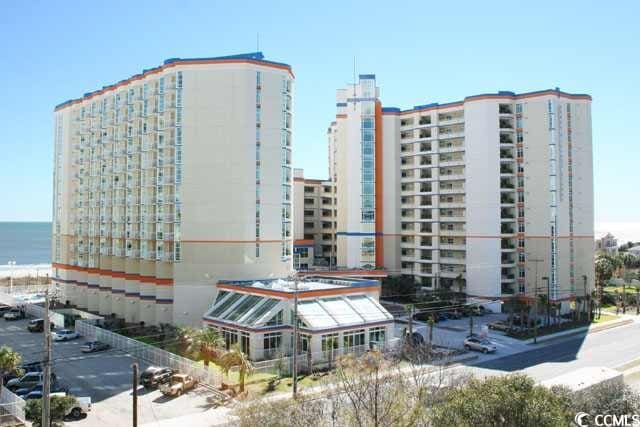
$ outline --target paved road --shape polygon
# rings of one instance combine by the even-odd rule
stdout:
[[[575,336],[544,344],[539,344],[539,347],[529,351],[491,360],[481,360],[471,365],[478,369],[478,373],[495,374],[512,372],[520,370],[537,380],[546,380],[583,367],[602,366],[616,368],[640,357],[640,323],[632,324],[586,335]]]

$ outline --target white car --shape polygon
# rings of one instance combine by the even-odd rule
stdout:
[[[480,337],[476,336],[469,336],[464,342],[464,346],[466,350],[480,351],[486,354],[487,353],[495,352],[497,349],[495,345],[490,341],[485,338]]]
[[[53,339],[56,341],[66,341],[76,339],[80,337],[78,333],[72,330],[66,329],[61,329],[63,330],[56,331],[52,333]]]

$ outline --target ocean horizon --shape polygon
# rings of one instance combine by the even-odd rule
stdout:
[[[9,261],[16,261],[16,267],[30,266],[35,268],[40,267],[50,266],[51,260],[51,240],[52,222],[10,222],[0,222],[0,271],[11,269],[8,265]]]

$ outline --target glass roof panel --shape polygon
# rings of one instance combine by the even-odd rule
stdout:
[[[218,317],[226,311],[229,307],[235,303],[241,298],[247,296],[244,294],[236,293],[232,293],[232,294],[215,305],[211,311],[207,316],[214,317]]]
[[[280,302],[280,300],[271,298],[265,298],[266,301],[252,312],[248,314],[248,315],[242,322],[245,324],[254,326],[265,319],[261,319]]]
[[[347,298],[349,302],[358,313],[361,316],[368,322],[382,321],[391,319],[392,318],[388,312],[374,300],[370,297],[365,295],[358,295],[354,296],[351,296]]]
[[[321,304],[336,321],[341,325],[345,325],[358,323],[362,323],[364,320],[341,296],[336,298],[327,298],[321,299]]]
[[[313,300],[309,301],[301,301],[298,305],[298,316],[311,328],[329,328],[338,326],[338,324],[321,305],[317,300]]]
[[[263,297],[255,295],[249,295],[244,299],[231,311],[227,315],[223,317],[223,320],[235,321],[247,313],[251,309],[255,307],[263,298]]]

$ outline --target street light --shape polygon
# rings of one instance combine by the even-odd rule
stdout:
[[[8,263],[8,264],[10,271],[10,288],[9,293],[12,294],[13,286],[13,271],[15,264],[16,266],[16,261],[14,260],[10,260]]]

